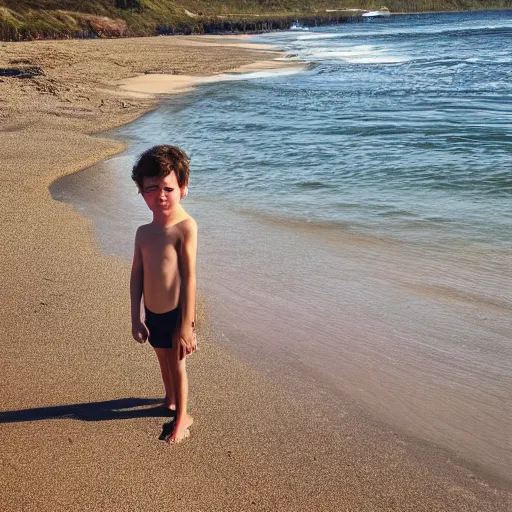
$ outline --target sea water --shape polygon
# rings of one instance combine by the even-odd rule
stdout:
[[[95,219],[101,244],[107,252],[130,256],[135,226],[149,217],[128,176],[136,154],[156,143],[174,143],[184,148],[192,158],[190,192],[186,205],[200,225],[199,267],[200,291],[206,295],[223,345],[274,375],[318,382],[334,396],[355,401],[385,423],[445,448],[505,479],[511,464],[512,305],[512,11],[392,16],[386,19],[257,36],[254,41],[274,44],[286,50],[285,60],[307,61],[308,69],[296,74],[246,74],[166,100],[156,111],[114,133],[129,142],[129,151],[82,173],[59,181],[52,188],[53,197],[69,201]]]

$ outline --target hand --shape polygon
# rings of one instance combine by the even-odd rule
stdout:
[[[132,336],[134,340],[141,344],[146,342],[149,336],[149,332],[146,326],[143,322],[140,321],[136,323],[132,323]]]
[[[180,333],[180,343],[184,351],[185,355],[191,354],[197,350],[197,339],[194,327],[191,325],[186,326],[182,326]]]

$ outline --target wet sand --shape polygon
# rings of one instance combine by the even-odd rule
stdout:
[[[292,73],[299,72],[305,69],[307,65],[298,63],[296,61],[288,62],[278,59],[270,61],[260,61],[253,63],[240,66],[235,70],[225,73],[219,73],[214,75],[206,76],[181,75],[155,74],[132,77],[125,80],[120,81],[118,85],[121,90],[139,95],[142,94],[172,94],[189,92],[197,86],[209,83],[223,81],[227,81],[235,79],[242,74],[256,74],[260,72],[287,73]]]
[[[157,105],[153,96],[119,90],[118,81],[146,73],[202,75],[230,71],[246,64],[276,57],[275,52],[233,46],[233,39],[175,37],[124,40],[0,43],[0,66],[40,66],[45,74],[31,79],[2,78],[0,102],[0,143],[3,190],[1,201],[2,234],[0,276],[3,285],[1,429],[3,444],[0,483],[3,510],[352,510],[508,510],[511,496],[505,482],[491,480],[450,459],[447,453],[422,444],[373,421],[352,404],[317,402],[318,387],[305,386],[301,395],[288,391],[237,359],[215,341],[219,334],[208,320],[207,298],[200,301],[201,351],[189,360],[192,391],[191,411],[195,418],[191,439],[172,449],[159,439],[166,417],[156,400],[162,393],[157,361],[148,346],[141,347],[131,340],[128,291],[129,265],[122,259],[100,255],[89,221],[67,205],[52,200],[47,188],[55,178],[88,166],[123,149],[123,144],[93,134],[130,121]]]

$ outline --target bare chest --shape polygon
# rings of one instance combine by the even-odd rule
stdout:
[[[177,264],[181,245],[181,239],[174,230],[169,233],[162,232],[152,233],[147,233],[140,242],[140,247],[144,266],[156,267],[171,265],[173,266]]]

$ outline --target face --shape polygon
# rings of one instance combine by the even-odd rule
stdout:
[[[178,205],[180,201],[185,188],[180,189],[175,173],[173,172],[163,178],[159,177],[144,177],[143,182],[143,187],[141,192],[148,206],[153,213],[166,215],[172,212],[174,208]]]

